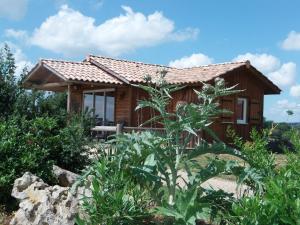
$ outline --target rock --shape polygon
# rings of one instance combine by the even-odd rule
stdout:
[[[59,182],[59,185],[63,187],[69,187],[73,185],[77,179],[78,179],[79,175],[69,171],[61,168],[55,165],[53,167],[53,173],[57,178]]]
[[[13,189],[12,196],[20,200],[19,209],[15,214],[10,223],[12,225],[74,225],[75,217],[78,212],[79,199],[81,198],[81,194],[74,193],[70,191],[70,187],[62,187],[57,185],[51,186],[43,182],[43,180],[28,172],[26,172],[22,177],[15,180]]]

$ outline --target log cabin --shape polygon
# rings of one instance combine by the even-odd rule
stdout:
[[[85,109],[93,109],[93,115],[96,119],[97,126],[113,126],[118,123],[133,127],[138,127],[151,117],[154,113],[147,109],[139,110],[135,110],[139,100],[147,98],[147,93],[136,87],[132,84],[142,84],[146,82],[144,78],[146,75],[153,77],[157,76],[157,71],[168,71],[165,78],[168,83],[186,86],[185,88],[174,93],[168,110],[174,110],[178,103],[187,102],[197,102],[197,97],[193,89],[201,89],[203,82],[211,82],[218,77],[223,78],[228,86],[238,85],[237,89],[245,91],[229,96],[220,99],[221,108],[227,109],[233,112],[233,114],[222,115],[212,124],[212,128],[221,139],[226,141],[226,130],[228,126],[233,127],[240,136],[247,139],[252,128],[260,129],[263,125],[263,117],[264,95],[280,94],[281,90],[264,75],[247,61],[241,62],[233,62],[209,65],[182,69],[159,65],[89,55],[86,59],[81,62],[75,62],[43,59],[39,61],[35,67],[31,70],[24,81],[24,87],[31,89],[35,89],[58,92],[68,92],[67,110],[70,112],[80,112]]]

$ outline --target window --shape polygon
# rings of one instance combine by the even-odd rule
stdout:
[[[237,117],[237,124],[246,124],[247,122],[247,99],[245,98],[238,98],[237,101],[237,111],[236,109]]]
[[[93,115],[96,119],[96,125],[114,125],[115,103],[114,90],[112,89],[104,89],[106,90],[85,91],[83,95],[84,99],[83,106],[84,110],[92,110]]]

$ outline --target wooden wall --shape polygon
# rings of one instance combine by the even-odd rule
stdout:
[[[229,126],[235,129],[239,136],[249,139],[249,133],[253,127],[261,128],[263,120],[263,107],[264,91],[262,84],[253,75],[250,71],[244,68],[242,68],[226,75],[226,79],[225,80],[228,87],[239,83],[237,89],[245,90],[235,95],[220,98],[221,108],[226,108],[234,113],[231,115],[225,114],[218,118],[211,127],[223,141],[227,141],[226,129]],[[115,121],[118,123],[123,123],[127,126],[139,126],[156,114],[153,110],[145,109],[135,110],[139,100],[143,100],[148,98],[148,94],[142,90],[131,86],[119,86],[115,88]],[[197,97],[193,90],[194,89],[201,89],[201,86],[193,86],[191,87],[187,87],[173,94],[173,99],[169,106],[169,110],[171,111],[175,110],[176,105],[179,101],[192,102],[197,102]],[[236,110],[237,100],[238,97],[248,98],[248,119],[247,124],[236,124],[237,119],[235,114]],[[82,92],[86,87],[81,87],[76,90],[72,90],[72,109],[77,111],[83,104]],[[161,127],[157,124],[153,123],[144,126]],[[207,135],[203,134],[206,139],[209,139]]]
[[[234,129],[239,136],[249,139],[250,132],[254,127],[258,129],[262,128],[263,118],[263,111],[264,89],[261,83],[255,78],[251,72],[246,69],[241,68],[226,75],[225,83],[227,87],[238,84],[237,90],[244,90],[237,94],[231,96],[227,96],[220,99],[220,107],[233,112],[231,115],[227,114],[221,115],[211,127],[222,140],[228,142],[227,133],[226,131],[229,126]],[[135,111],[134,109],[136,106],[138,100],[142,100],[148,98],[147,94],[142,90],[133,87],[132,94],[132,107],[131,126],[139,126],[156,113],[147,109]],[[175,110],[177,102],[181,101],[190,102],[197,102],[198,100],[196,95],[193,89],[201,89],[201,86],[193,86],[191,87],[187,87],[177,92],[172,95],[173,98],[169,106],[169,111]],[[237,124],[236,110],[237,100],[238,97],[247,98],[248,101],[247,124]],[[207,134],[203,134],[204,138],[210,139]],[[157,127],[157,124],[152,124],[153,127]]]
[[[122,87],[120,87],[116,88],[115,97],[115,120],[117,123],[121,123],[127,126],[129,126],[131,125],[132,109],[132,87],[126,86]]]

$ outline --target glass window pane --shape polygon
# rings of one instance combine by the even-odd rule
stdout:
[[[244,103],[243,99],[238,99],[237,102],[237,120],[243,120],[244,118]]]
[[[87,110],[92,113],[92,111],[91,111],[93,108],[93,94],[91,93],[85,93],[84,96],[84,110]]]
[[[95,93],[95,111],[96,125],[103,125],[104,117],[104,96],[103,92],[99,92]]]
[[[114,92],[107,92],[106,95],[106,125],[114,125],[114,115],[115,105],[115,101]]]

